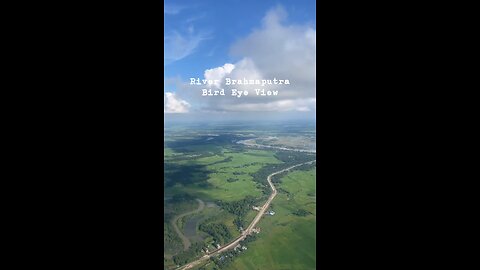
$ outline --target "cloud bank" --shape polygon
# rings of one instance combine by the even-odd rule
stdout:
[[[302,112],[315,111],[316,101],[316,30],[308,25],[289,25],[285,23],[288,14],[280,5],[267,12],[262,21],[260,28],[254,30],[247,36],[234,43],[229,52],[240,60],[232,64],[228,62],[222,66],[207,69],[203,75],[205,79],[220,80],[218,84],[207,86],[192,86],[186,83],[179,89],[178,94],[197,105],[201,111],[298,111]],[[279,95],[262,97],[254,95],[250,95],[240,98],[231,97],[227,90],[233,87],[224,85],[224,77],[240,80],[247,79],[286,79],[290,80],[290,85],[264,86],[265,90],[278,90]],[[201,89],[206,87],[221,89],[226,89],[227,96],[201,97]],[[234,87],[239,90],[247,90],[252,94],[254,88],[250,85],[238,86]]]
[[[176,96],[176,94],[171,92],[166,92],[164,95],[164,113],[186,113],[188,112],[191,105],[187,102],[183,100]]]

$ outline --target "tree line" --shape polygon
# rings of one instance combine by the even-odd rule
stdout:
[[[201,223],[198,229],[212,236],[213,237],[215,242],[219,242],[223,244],[229,241],[232,237],[232,236],[226,225],[225,225],[221,223],[211,223],[209,224]]]
[[[172,257],[176,265],[183,265],[189,262],[193,258],[198,257],[196,256],[200,255],[202,250],[205,246],[203,243],[197,242],[198,243],[193,243],[187,251],[184,251]]]
[[[233,222],[238,227],[236,228],[245,227],[245,222],[244,220],[246,215],[251,208],[251,207],[259,200],[254,197],[249,195],[250,196],[246,196],[244,199],[237,201],[231,202],[217,201],[217,205],[218,205],[223,209],[232,214],[236,216]]]

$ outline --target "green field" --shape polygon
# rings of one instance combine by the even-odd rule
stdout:
[[[276,212],[275,216],[266,216],[260,221],[258,226],[263,230],[258,235],[258,239],[249,244],[249,249],[236,258],[232,264],[226,269],[235,270],[252,270],[256,269],[269,270],[301,270],[316,269],[316,260],[315,256],[316,248],[316,217],[315,196],[311,196],[315,191],[315,169],[307,171],[295,171],[282,178],[282,182],[279,186],[291,194],[279,193],[273,202],[273,207]],[[300,217],[292,214],[292,212],[300,208],[312,212],[312,214],[304,217]]]
[[[250,174],[259,170],[264,166],[268,164],[277,164],[282,162],[276,159],[272,152],[260,150],[248,150],[243,153],[227,152],[220,155],[214,155],[193,159],[195,164],[204,166],[207,176],[206,182],[212,185],[210,188],[203,188],[197,185],[176,185],[168,190],[169,194],[188,193],[204,200],[211,200],[234,201],[242,199],[248,195],[255,196],[261,196],[261,190],[257,186]],[[178,164],[184,165],[193,160],[187,160],[175,162]],[[173,152],[169,150],[168,157],[175,156]],[[228,179],[235,180],[229,183]]]
[[[239,132],[186,131],[184,136],[177,133],[165,140],[164,163],[164,189],[164,226],[164,262],[167,269],[174,269],[177,264],[181,265],[203,255],[203,249],[214,250],[217,243],[223,245],[239,235],[241,227],[245,228],[253,219],[257,212],[251,209],[253,205],[261,205],[271,192],[266,183],[266,176],[274,171],[315,158],[301,153],[286,152],[281,153],[274,149],[261,149],[247,147],[233,142],[254,136],[250,133],[238,136],[233,133]],[[277,215],[263,217],[258,225],[262,230],[257,239],[247,244],[249,249],[232,258],[232,262],[228,264],[209,262],[198,269],[273,269],[315,269],[315,224],[316,206],[315,183],[315,168],[307,170],[295,170],[283,176],[280,183],[275,184],[280,190],[271,207]],[[190,213],[200,205],[195,199],[201,199],[206,205],[200,212]],[[184,251],[184,246],[191,247]]]

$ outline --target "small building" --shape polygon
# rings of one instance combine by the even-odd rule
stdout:
[[[252,210],[260,211],[260,207],[256,206],[251,207],[254,209]]]

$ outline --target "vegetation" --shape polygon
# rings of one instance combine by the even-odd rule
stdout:
[[[254,138],[272,136],[282,137],[282,134],[294,134],[301,137],[314,136],[314,131],[308,133],[304,127],[265,126],[263,131],[251,128],[207,126],[181,127],[166,129],[164,160],[165,169],[164,174],[165,199],[164,210],[164,261],[167,270],[174,270],[176,265],[183,265],[203,255],[202,248],[212,248],[212,242],[223,245],[239,235],[239,227],[245,228],[258,212],[252,210],[252,205],[261,205],[271,192],[266,180],[269,174],[302,162],[315,159],[315,155],[289,151],[280,151],[269,149],[258,149],[235,143],[236,141]],[[315,201],[315,186],[306,180],[314,179],[315,164],[298,167],[292,172],[287,172],[271,177],[279,192],[275,200],[275,215],[261,220],[258,226],[262,229],[260,234],[254,234],[241,241],[242,246],[249,245],[248,250],[229,251],[213,259],[211,263],[195,268],[208,270],[219,269],[243,270],[254,269],[315,269],[311,256],[315,249],[310,242],[314,241]],[[174,217],[197,208],[196,197],[206,203],[206,207],[198,214],[179,219],[177,224],[192,244],[187,251],[183,251],[182,243],[172,226],[171,221]],[[299,245],[300,241],[306,241],[305,248]],[[181,226],[185,220],[185,227]]]
[[[255,234],[250,234],[252,235],[247,235],[245,239],[242,241],[241,242],[242,245],[246,245],[251,242],[255,241],[257,239],[257,235]]]
[[[262,229],[260,233],[255,235],[256,240],[248,242],[248,249],[241,256],[237,256],[225,269],[230,270],[282,269],[301,270],[311,270],[316,269],[315,245],[316,235],[315,226],[316,220],[315,213],[316,206],[314,197],[306,195],[315,193],[315,169],[313,168],[307,171],[299,170],[295,170],[287,174],[282,178],[278,188],[285,191],[278,194],[273,201],[275,204],[275,215],[268,218],[262,218],[257,226]],[[310,213],[308,215],[300,217],[291,213],[301,214],[305,211]]]
[[[194,197],[187,193],[184,193],[180,194],[176,194],[172,196],[171,202],[174,203],[178,203],[188,201],[194,200]]]
[[[287,171],[274,175],[271,179],[272,183],[276,184],[281,183],[281,178],[285,176],[287,173],[288,175],[288,171]]]
[[[165,188],[171,187],[177,184],[187,185],[197,183],[204,182],[208,180],[208,174],[211,172],[203,165],[191,162],[187,164],[165,163],[164,176],[164,184]]]
[[[168,253],[175,253],[181,251],[183,247],[182,243],[179,237],[175,232],[169,222],[164,222],[164,250]]]
[[[187,251],[182,252],[174,256],[173,257],[173,261],[178,265],[182,265],[187,263],[193,259],[191,258],[194,258],[201,254],[202,249],[205,247],[203,243],[193,243]]]
[[[206,224],[202,223],[199,227],[199,231],[200,230],[207,233],[213,237],[215,242],[220,242],[222,245],[227,242],[232,238],[232,236],[226,225],[220,223],[216,223]]]
[[[212,260],[219,269],[226,269],[226,267],[232,263],[237,254],[236,255],[237,252],[233,250],[229,250],[225,252],[224,252],[217,256],[213,257],[212,256]]]
[[[248,196],[242,200],[233,202],[227,202],[217,201],[217,203],[220,207],[233,214],[237,216],[239,216],[243,217],[250,209],[253,203],[256,201],[254,197],[250,196]]]
[[[236,216],[233,222],[237,227],[239,229],[246,226],[245,221],[246,214],[250,211],[253,205],[259,200],[252,196],[248,196],[243,199],[243,200],[232,202],[226,202],[218,201],[217,203],[220,207],[224,209],[230,213]]]
[[[292,164],[292,165],[306,162],[315,159],[315,154],[309,154],[300,152],[284,151],[280,151],[276,152],[275,157],[279,160],[283,161],[285,163]]]
[[[217,256],[213,257],[210,259],[215,265],[218,269],[228,269],[228,267],[234,260],[234,259],[242,253],[242,249],[237,249],[239,250],[232,249],[234,250],[229,250]],[[257,235],[248,235],[244,240],[240,242],[241,247],[242,246],[247,246],[247,244],[257,239]]]
[[[287,194],[287,195],[291,193],[286,190],[280,187],[276,189],[278,190],[277,191],[280,193]]]
[[[292,213],[295,215],[300,216],[304,217],[302,216],[306,216],[312,213],[310,213],[310,212],[303,209],[298,209]]]
[[[309,164],[304,164],[295,168],[295,170],[306,171],[308,171],[316,168],[316,163],[313,163]]]
[[[270,164],[261,168],[260,170],[251,174],[254,180],[260,183],[265,185],[268,183],[266,179],[271,174],[280,170],[285,169],[298,164],[314,160],[315,159],[315,155],[298,152],[284,151],[279,151],[274,155],[278,159],[284,162],[280,164]],[[281,178],[289,172],[284,172],[279,174],[272,177],[272,183],[279,183]],[[303,165],[299,167],[308,168],[302,166],[310,166],[308,165]]]

